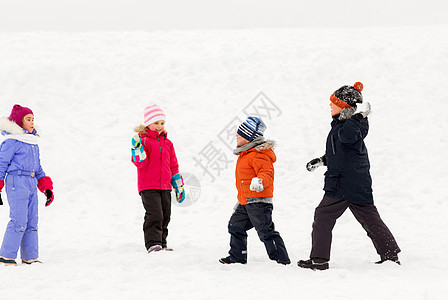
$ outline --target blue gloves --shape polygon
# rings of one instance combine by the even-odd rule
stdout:
[[[176,194],[176,200],[179,202],[177,203],[181,203],[184,201],[185,197],[185,191],[183,186],[184,184],[182,176],[178,173],[174,175],[173,176],[171,182],[172,185],[175,190]]]
[[[138,134],[134,136],[131,141],[132,146],[131,149],[132,154],[132,158],[134,162],[141,162],[145,160],[147,156],[146,157],[146,153],[141,142],[141,138]]]

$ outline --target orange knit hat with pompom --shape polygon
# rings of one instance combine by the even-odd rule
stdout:
[[[363,102],[363,97],[361,93],[363,89],[363,85],[361,82],[357,82],[352,86],[348,86],[350,85],[343,86],[334,92],[330,97],[330,101],[340,108],[348,108],[355,107]]]

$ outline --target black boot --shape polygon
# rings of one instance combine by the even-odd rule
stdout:
[[[234,260],[231,256],[230,256],[223,258],[219,259],[219,262],[223,264],[229,264],[238,263],[245,264],[245,262],[238,262]]]
[[[0,258],[0,263],[2,263],[6,265],[17,265],[16,261],[12,259],[8,259],[1,257]]]
[[[299,267],[304,268],[306,268],[314,270],[325,270],[329,268],[329,260],[321,258],[312,258],[308,260],[301,260],[297,263]]]
[[[401,261],[400,263],[398,256],[394,255],[396,256],[384,257],[382,257],[380,261],[375,262],[375,264],[381,264],[387,261],[391,261],[397,263],[399,265],[401,265]]]
[[[278,264],[287,265],[289,265],[291,263],[288,259],[288,261],[284,261],[276,260]]]
[[[26,265],[37,264],[42,264],[42,262],[38,260],[28,260],[28,261],[26,260],[22,260],[22,264],[28,264]]]

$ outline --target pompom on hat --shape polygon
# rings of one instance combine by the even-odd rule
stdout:
[[[155,104],[149,104],[144,110],[144,125],[147,126],[157,121],[161,120],[166,121],[166,116],[162,109],[157,105]]]
[[[357,82],[352,86],[348,86],[350,85],[343,86],[334,92],[330,97],[330,101],[342,109],[347,108],[355,107],[363,102],[363,97],[361,93],[363,89],[363,85],[361,82]]]
[[[30,114],[34,115],[31,109],[27,108],[28,107],[23,107],[20,105],[17,104],[13,106],[10,116],[8,118],[9,120],[14,122],[21,127],[22,127],[23,123],[22,125],[23,118],[27,115]]]
[[[256,137],[263,136],[265,129],[266,131],[266,126],[262,120],[260,118],[256,117],[249,117],[238,127],[237,134],[239,135],[250,142],[254,140]]]

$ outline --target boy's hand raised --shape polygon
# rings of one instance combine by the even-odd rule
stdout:
[[[358,111],[357,109],[355,116],[356,117],[360,120],[367,117],[371,112],[371,106],[369,102],[366,102],[365,106],[364,108],[360,107],[358,107]]]

